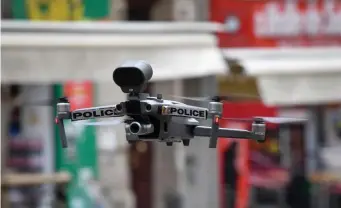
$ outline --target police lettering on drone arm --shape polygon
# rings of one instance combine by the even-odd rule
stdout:
[[[169,111],[169,114],[172,115],[176,115],[189,117],[206,118],[207,116],[207,112],[204,110],[199,110],[184,108],[179,108],[171,107]]]
[[[75,121],[76,120],[81,120],[94,118],[105,117],[110,117],[115,116],[115,109],[113,108],[101,108],[103,109],[99,109],[85,110],[72,112],[71,120]]]

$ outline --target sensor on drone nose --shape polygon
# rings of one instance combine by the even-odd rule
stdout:
[[[151,66],[147,63],[143,61],[130,61],[126,62],[122,65],[114,70],[113,75],[113,79],[115,83],[119,86],[124,93],[140,93],[146,88],[147,82],[151,79],[153,74],[153,70]]]

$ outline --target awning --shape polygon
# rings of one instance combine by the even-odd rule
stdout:
[[[33,23],[23,22],[14,24],[3,21],[2,26],[2,82],[18,82],[22,83],[43,82],[56,82],[68,80],[91,80],[101,82],[112,82],[112,71],[126,60],[144,60],[150,63],[154,70],[153,81],[198,77],[220,74],[225,74],[227,67],[221,52],[217,47],[216,40],[213,30],[217,30],[216,26],[194,23],[200,29],[196,30],[191,23],[172,24],[168,23],[150,23],[106,23],[85,23],[80,24],[68,23]]]
[[[289,48],[267,49],[224,49],[225,58],[238,60],[240,64],[244,67],[246,74],[257,78],[258,86],[264,103],[270,105],[323,104],[321,103],[341,102],[341,47],[318,47],[314,48]]]

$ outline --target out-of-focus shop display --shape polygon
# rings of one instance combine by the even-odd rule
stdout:
[[[126,98],[113,82],[112,77],[113,69],[127,60],[145,60],[152,64],[154,71],[152,82],[157,86],[152,88],[152,93],[177,94],[192,90],[196,92],[204,88],[211,90],[212,82],[203,87],[204,79],[214,80],[214,76],[224,74],[228,71],[220,50],[217,46],[217,37],[213,34],[221,29],[221,24],[189,22],[155,22],[151,23],[141,22],[102,22],[86,21],[74,23],[61,21],[57,22],[34,21],[30,22],[20,21],[2,21],[2,83],[46,83],[50,84],[89,80],[98,87],[96,103],[102,105],[116,103]],[[134,184],[136,203],[136,207],[144,207],[148,205],[159,207],[165,203],[165,196],[178,192],[181,182],[176,175],[174,164],[174,150],[168,147],[166,155],[165,148],[159,146],[156,148],[148,146],[146,155],[153,155],[151,151],[156,150],[152,162],[146,157],[139,157],[139,164],[152,163],[148,165],[139,165],[138,168],[130,171],[133,177],[138,176],[134,181],[138,181],[139,185]],[[108,147],[103,148],[101,143],[99,155],[104,152],[100,158],[107,161],[98,162],[104,167],[99,173],[102,185],[109,189],[110,185],[116,187],[109,195],[116,199],[118,206],[131,207],[133,203],[124,202],[134,200],[132,196],[127,197],[123,192],[131,191],[128,181],[130,180],[129,171],[125,164],[129,157],[129,151],[117,151]],[[86,180],[92,180],[88,170],[75,174],[77,169],[82,169],[75,165],[65,165],[64,162],[72,162],[71,158],[62,162],[61,155],[73,158],[78,152],[71,148],[62,152],[57,149],[57,164],[58,170],[69,170],[75,178],[71,180],[70,188],[67,194],[69,202],[79,195],[86,201],[86,193],[76,191],[71,194],[71,187],[75,187],[80,189],[81,185],[74,185],[78,179]],[[103,127],[100,134],[108,140],[117,138],[124,141],[124,128],[118,127],[111,133],[105,133]],[[166,171],[170,177],[154,177],[148,183],[139,177],[145,176],[147,172],[157,175],[164,175]],[[195,79],[194,82],[185,83],[187,87],[181,88],[182,79]],[[118,165],[113,168],[102,164],[113,164]],[[174,170],[174,174],[169,174],[169,169]],[[134,145],[131,149],[140,148]],[[147,189],[143,189],[144,186],[151,186]],[[26,73],[21,73],[24,68]],[[164,162],[168,158],[170,162]]]
[[[19,95],[24,98],[26,105],[12,106],[7,105],[7,109],[2,109],[2,114],[8,114],[9,118],[3,122],[8,122],[6,133],[7,137],[2,139],[3,145],[6,145],[6,153],[3,155],[6,159],[6,165],[4,173],[10,175],[18,173],[31,173],[39,179],[40,174],[51,175],[54,171],[54,158],[52,128],[51,122],[52,116],[52,109],[47,106],[44,107],[40,106],[28,105],[27,103],[33,102],[37,99],[46,99],[50,98],[50,90],[49,86],[43,85],[39,86],[25,85],[20,86],[16,85],[10,86],[1,86],[9,89],[11,96],[9,99],[15,100]],[[8,196],[6,200],[10,202],[13,206],[36,207],[50,206],[54,201],[54,186],[46,184],[42,185],[32,181],[32,186],[20,186],[8,187]],[[20,179],[24,185],[28,179],[23,176]],[[7,183],[11,183],[8,181],[1,181]]]
[[[219,35],[220,47],[223,48],[226,59],[235,61],[242,66],[246,74],[257,78],[258,87],[265,103],[271,105],[290,105],[294,103],[307,104],[315,104],[341,101],[341,95],[337,92],[341,90],[341,75],[340,71],[341,63],[340,57],[341,53],[340,17],[341,11],[341,3],[337,1],[315,1],[311,2],[285,1],[254,1],[250,2],[213,0],[211,5],[212,9],[211,19],[225,24],[225,31]]]
[[[267,141],[264,143],[258,143],[254,141],[244,140],[219,140],[218,156],[219,160],[220,190],[221,207],[256,207],[264,205],[277,207],[286,205],[283,196],[282,189],[287,186],[290,173],[289,165],[284,161],[291,155],[281,151],[289,146],[289,137],[284,138],[278,134],[283,126],[273,125],[268,125],[267,134]],[[245,118],[252,116],[278,116],[277,108],[272,107],[265,107],[262,103],[253,101],[247,101],[235,103],[224,103],[224,117]],[[222,122],[221,127],[232,128],[240,128],[248,130],[251,128],[251,124],[247,123],[233,122]]]
[[[89,0],[60,0],[56,1],[36,0],[14,0],[16,1],[11,1],[12,5],[12,17],[16,19],[29,19],[34,21],[38,20],[53,21],[67,21],[74,20],[72,21],[85,20],[106,20],[109,16],[111,5],[111,0],[95,0],[97,1]]]
[[[9,188],[7,200],[15,207],[49,207],[54,206],[56,201],[68,201],[72,208],[82,203],[91,207],[94,202],[89,196],[97,196],[96,200],[100,200],[99,191],[94,192],[98,185],[94,180],[98,176],[95,137],[94,129],[86,129],[84,134],[78,135],[78,137],[92,137],[81,144],[74,148],[69,148],[65,154],[69,157],[64,159],[64,152],[59,149],[60,145],[53,142],[53,109],[50,102],[40,103],[40,101],[48,100],[54,97],[51,84],[61,81],[42,78],[43,84],[34,79],[28,82],[24,79],[18,81],[8,80],[2,76],[2,81],[7,82],[3,87],[8,87],[16,93],[9,100],[18,100],[18,96],[21,96],[20,102],[16,102],[16,107],[12,109],[13,102],[2,113],[10,110],[9,128],[8,132],[9,136],[7,147],[7,169],[6,173],[10,180],[5,182]],[[62,1],[20,0],[16,1],[2,1],[6,7],[2,10],[6,12],[5,19],[14,19],[14,23],[20,20],[68,21],[73,20],[102,20],[108,18],[111,1],[106,0],[94,1]],[[59,180],[54,171],[71,173],[72,180],[67,192],[57,184]],[[16,65],[21,59],[17,57],[11,60],[7,59],[17,72],[21,73],[27,69],[28,65]],[[78,90],[84,95],[88,89],[81,88],[68,83],[66,88],[72,97],[79,94],[73,92]],[[12,178],[18,178],[22,185],[13,185]],[[83,102],[82,96],[77,96],[73,103]],[[92,104],[92,97],[89,97],[85,104]],[[59,195],[66,195],[67,200]],[[12,85],[17,82],[19,87]],[[32,184],[28,182],[31,176]],[[33,62],[38,63],[40,58]],[[31,22],[25,22],[27,26]],[[84,86],[90,86],[87,82]],[[35,173],[28,176],[27,173]],[[46,179],[54,177],[54,180]],[[12,175],[19,172],[19,175]],[[89,88],[92,89],[92,83]],[[56,185],[47,185],[51,183]]]
[[[281,200],[292,207],[333,207],[340,206],[337,201],[340,196],[336,184],[341,183],[337,176],[341,174],[335,154],[340,151],[335,134],[339,117],[338,111],[341,101],[341,55],[341,36],[340,29],[341,5],[340,1],[319,0],[312,1],[233,1],[211,0],[211,20],[220,22],[225,24],[225,31],[218,35],[221,47],[234,75],[220,79],[220,92],[241,92],[251,94],[259,94],[267,107],[276,107],[276,114],[280,116],[298,116],[308,118],[307,123],[289,127],[279,126],[279,142],[288,138],[292,141],[281,147],[281,161],[292,170],[291,164],[301,164],[302,172],[290,172],[289,180],[282,193]],[[289,193],[299,187],[304,187],[299,198],[304,200],[297,204],[297,195]],[[247,116],[261,115],[263,111],[255,109],[253,113]],[[252,196],[257,195],[253,190]],[[238,111],[245,111],[248,107]],[[303,163],[300,158],[305,158]],[[291,155],[287,159],[285,155]],[[247,193],[251,194],[250,189]]]
[[[324,167],[318,173],[314,174],[314,178],[316,181],[321,183],[321,181],[327,183],[327,193],[323,195],[324,197],[323,204],[326,206],[335,207],[340,206],[341,202],[341,165],[340,160],[337,159],[341,157],[340,149],[341,149],[340,129],[341,113],[340,115],[341,109],[340,105],[338,106],[333,106],[325,107],[322,111],[321,118],[324,120],[320,124],[325,133],[321,135],[323,140],[323,145],[320,149],[320,155],[323,162]]]

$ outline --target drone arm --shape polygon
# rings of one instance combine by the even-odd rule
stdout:
[[[69,103],[60,103],[58,104],[57,105],[57,116],[55,121],[58,126],[59,130],[62,147],[65,148],[67,147],[67,140],[64,125],[64,119],[71,119],[71,121],[88,120],[86,119],[100,118],[117,117],[124,116],[123,111],[122,112],[117,110],[115,106],[101,106],[97,107],[89,108],[78,109],[73,111],[70,111],[70,107]]]
[[[222,128],[218,128],[220,129],[217,129],[217,136],[219,137],[226,138],[230,138],[249,139],[257,139],[257,135],[253,134],[251,131],[239,129]],[[207,126],[196,126],[194,129],[194,136],[198,136],[209,137],[212,135],[212,128]]]
[[[84,108],[75,110],[70,112],[70,115],[71,121],[75,121],[92,119],[101,118],[120,117],[124,116],[124,113],[120,111],[117,110],[115,106],[97,106],[99,107]]]

